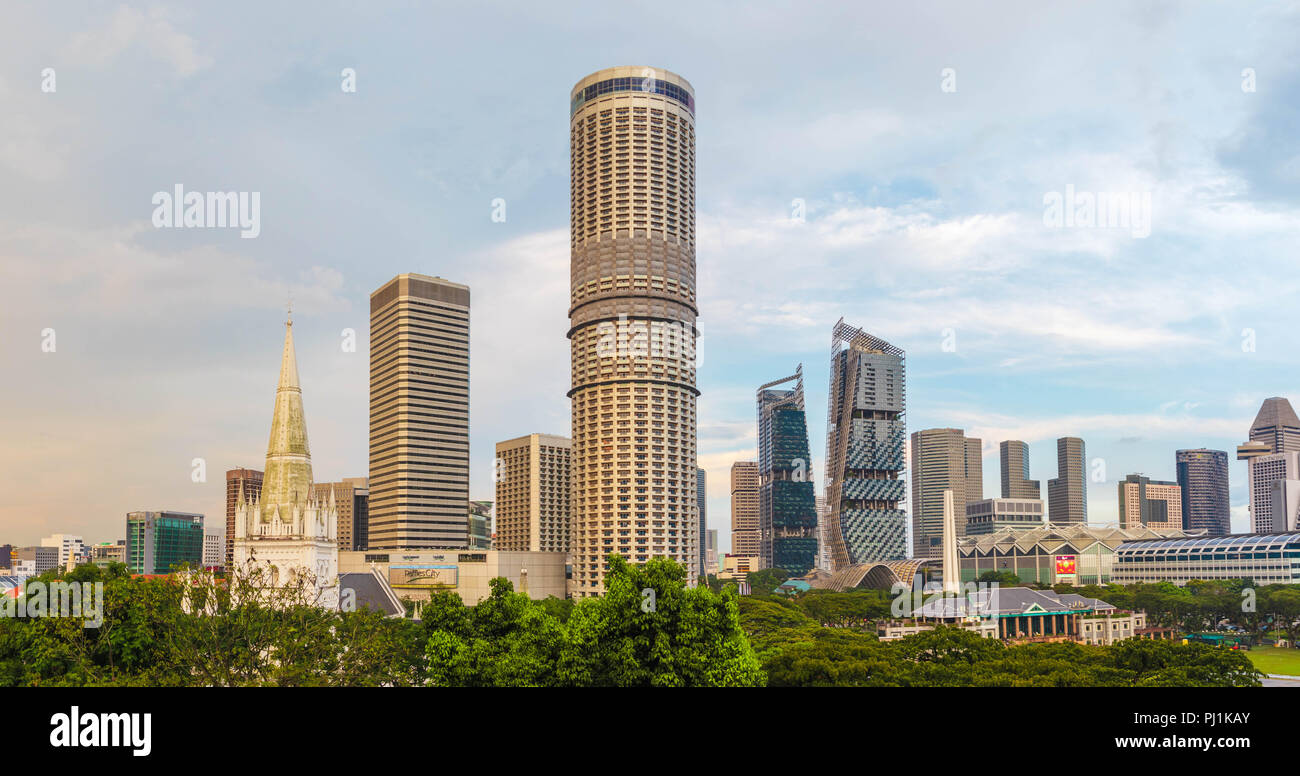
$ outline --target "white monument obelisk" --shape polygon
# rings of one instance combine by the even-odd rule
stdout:
[[[943,568],[943,590],[945,594],[955,594],[960,592],[960,570],[958,564],[956,529],[956,521],[954,505],[954,496],[952,490],[943,490],[942,564]]]

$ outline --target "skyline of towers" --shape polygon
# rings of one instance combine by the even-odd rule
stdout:
[[[759,466],[757,461],[737,461],[732,464],[730,472],[731,516],[731,547],[733,555],[759,557],[761,546],[759,504]]]
[[[693,87],[682,77],[661,69],[625,66],[602,69],[579,80],[570,93],[571,207],[571,291],[570,316],[574,534],[572,542],[574,595],[582,597],[603,593],[609,555],[616,552],[634,564],[658,556],[671,557],[686,566],[688,583],[696,581],[698,559],[695,342],[697,314],[695,252],[695,144]]]
[[[1300,421],[1288,400],[1282,397],[1269,397],[1263,402],[1249,431],[1249,441],[1237,447],[1237,459],[1247,461],[1248,481],[1248,501],[1252,532],[1266,532],[1287,530],[1297,524],[1297,511],[1300,507]]]
[[[1057,458],[1058,476],[1048,482],[1048,521],[1055,523],[1087,523],[1087,493],[1086,456],[1084,440],[1077,437],[1059,437],[1057,441]]]
[[[494,549],[510,551],[536,551],[569,552],[571,544],[571,439],[558,435],[534,433],[497,443],[495,447],[495,512],[496,534]]]
[[[956,522],[956,534],[959,539],[965,536],[967,506],[983,500],[982,440],[966,436],[961,428],[935,428],[915,431],[911,436],[911,503],[913,534],[913,558],[940,558],[943,552],[944,492],[951,490],[955,512],[964,518]]]
[[[1226,451],[1199,448],[1177,450],[1175,456],[1177,481],[1182,490],[1182,516],[1185,530],[1205,530],[1209,536],[1222,536],[1231,533],[1230,514],[1228,455]]]
[[[466,548],[468,544],[469,458],[469,288],[440,278],[412,273],[399,274],[370,295],[369,460],[370,549],[435,548]]]
[[[905,496],[904,451],[906,430],[905,374],[904,351],[839,319],[832,331],[830,382],[828,394],[826,495],[832,570],[867,561],[904,560],[907,556],[907,513],[899,507]]]
[[[765,568],[780,568],[796,576],[805,574],[817,565],[818,543],[818,519],[803,392],[802,364],[798,364],[795,374],[761,385],[756,392],[759,482],[759,513],[760,565]],[[777,387],[794,383],[792,388]]]
[[[1001,487],[1000,494],[1003,499],[1041,499],[1040,481],[1030,479],[1029,445],[1021,440],[1004,440],[999,443]]]

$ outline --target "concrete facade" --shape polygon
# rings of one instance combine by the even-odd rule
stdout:
[[[490,595],[490,580],[497,577],[507,578],[517,591],[539,600],[549,597],[565,598],[567,589],[566,554],[551,552],[531,552],[409,549],[405,550],[342,552],[339,561],[340,574],[358,573],[373,569],[377,570],[400,596],[417,602],[428,601],[433,592],[450,591],[457,593],[466,605],[474,605]]]
[[[572,538],[575,596],[601,595],[609,556],[615,552],[635,564],[657,556],[669,557],[686,566],[690,585],[698,576],[699,539],[696,487],[696,388],[695,153],[694,93],[686,79],[661,69],[636,66],[607,68],[580,79],[570,92],[571,206],[571,278],[570,319],[574,534]]]
[[[370,295],[369,548],[462,548],[468,546],[469,456],[469,287],[435,277],[406,272],[397,276]]]
[[[572,442],[566,436],[535,433],[498,443],[495,447],[496,487],[496,535],[494,548],[503,551],[543,552],[569,552],[571,548],[572,509],[571,504],[572,472]]]

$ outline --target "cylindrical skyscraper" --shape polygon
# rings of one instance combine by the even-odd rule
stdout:
[[[608,554],[618,554],[634,564],[664,555],[684,564],[693,583],[698,565],[696,494],[696,422],[695,169],[694,94],[689,82],[673,73],[649,67],[618,67],[599,71],[578,81],[571,94],[571,285],[570,330],[572,369],[572,527],[573,594],[582,597],[603,594]]]

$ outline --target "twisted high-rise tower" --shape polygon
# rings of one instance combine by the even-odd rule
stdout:
[[[693,90],[686,80],[662,69],[617,66],[580,79],[571,93],[571,285],[570,330],[572,369],[572,510],[573,594],[586,597],[603,593],[608,554],[618,554],[635,564],[657,556],[668,556],[686,565],[691,582],[697,575],[695,335],[695,147]]]

